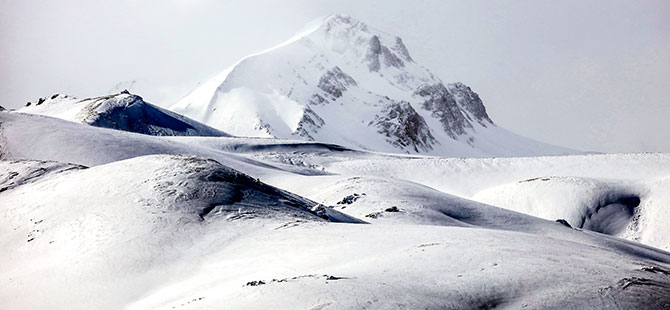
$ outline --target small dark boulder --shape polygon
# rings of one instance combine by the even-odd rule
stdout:
[[[357,200],[362,196],[357,193],[353,193],[355,194],[344,197],[341,201],[337,202],[337,204],[351,204]]]
[[[263,280],[258,280],[260,281],[253,281],[247,282],[246,286],[258,286],[266,284]]]

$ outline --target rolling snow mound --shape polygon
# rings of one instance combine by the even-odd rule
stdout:
[[[94,126],[158,136],[228,136],[228,134],[178,114],[145,102],[141,97],[125,92],[95,98],[79,99],[66,95],[56,94],[47,98],[41,98],[34,104],[30,103],[25,107],[17,110],[17,112],[50,116]]]

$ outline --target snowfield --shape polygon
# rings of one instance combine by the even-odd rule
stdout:
[[[1,309],[243,309],[441,308],[452,309],[661,309],[670,308],[670,235],[667,228],[670,178],[670,154],[615,154],[512,158],[447,158],[376,153],[324,143],[267,138],[155,136],[93,126],[40,115],[0,111],[0,301]]]

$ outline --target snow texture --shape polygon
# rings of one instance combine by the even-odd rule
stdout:
[[[668,249],[667,214],[670,158],[667,154],[622,154],[513,158],[443,158],[365,152],[325,143],[264,138],[224,137],[158,137],[74,123],[45,116],[0,111],[0,242],[4,254],[0,258],[0,306],[4,309],[49,308],[63,309],[232,308],[263,309],[268,307],[310,309],[374,308],[529,309],[635,308],[665,309],[670,301],[670,254],[658,248]],[[554,221],[562,217],[571,227]]]

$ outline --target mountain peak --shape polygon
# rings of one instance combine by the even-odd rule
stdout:
[[[488,116],[482,100],[471,88],[461,83],[446,84],[427,69],[414,61],[400,38],[374,28],[352,17],[340,14],[334,14],[313,22],[300,34],[285,43],[264,52],[248,56],[177,103],[171,109],[234,135],[314,140],[385,152],[425,153],[446,156],[497,156],[517,153],[514,148],[535,142],[516,136],[497,127]],[[522,155],[545,154],[542,146],[524,147]],[[527,149],[543,149],[538,152],[528,152]],[[502,144],[516,145],[511,147]]]
[[[366,63],[370,71],[377,72],[384,66],[403,67],[406,62],[413,62],[406,47],[400,38],[371,27],[359,20],[350,16],[339,14],[333,14],[322,19],[317,27],[308,32],[304,36],[317,47],[326,49],[349,58],[353,62]]]
[[[330,30],[337,27],[350,27],[361,31],[368,32],[368,26],[361,21],[353,17],[347,15],[341,14],[332,14],[325,17],[322,23],[326,30]]]

